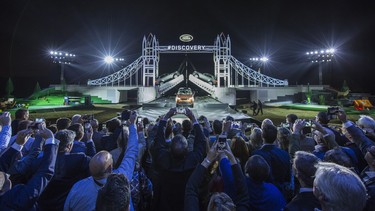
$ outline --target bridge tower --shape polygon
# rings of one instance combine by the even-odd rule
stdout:
[[[232,85],[231,82],[230,66],[231,50],[231,42],[229,36],[225,37],[226,36],[222,33],[218,35],[216,39],[214,44],[215,46],[214,58],[215,68],[215,77],[217,77],[217,82],[218,80],[217,86],[220,87],[229,87]]]
[[[159,54],[158,50],[159,44],[156,38],[157,37],[152,34],[147,35],[149,36],[143,38],[142,47],[143,67],[142,76],[143,74],[142,82],[144,87],[146,87],[150,86],[155,87],[155,80],[159,73],[158,74],[159,66]]]

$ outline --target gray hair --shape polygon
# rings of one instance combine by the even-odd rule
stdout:
[[[262,129],[261,129],[257,127],[256,127],[252,129],[249,139],[250,139],[250,143],[255,149],[259,149],[261,147],[263,143],[262,134]]]
[[[298,180],[303,182],[306,186],[311,188],[313,187],[314,177],[315,174],[317,169],[316,165],[320,160],[319,158],[314,155],[314,154],[302,151],[297,151],[294,158],[293,163],[293,168],[295,169],[295,173]]]
[[[73,142],[75,138],[76,135],[74,131],[65,129],[59,131],[55,134],[55,138],[59,140],[60,141],[59,148],[59,152],[64,151],[66,151],[69,145],[73,144]]]
[[[314,186],[314,193],[317,198],[321,200],[325,207],[329,210],[354,211],[362,211],[366,204],[366,190],[365,186],[359,177],[353,172],[347,168],[333,163],[321,162],[317,166],[317,170],[315,175]]]
[[[363,126],[363,128],[369,128],[375,130],[375,121],[372,117],[365,115],[360,115],[360,117],[357,122],[358,127],[359,126]]]

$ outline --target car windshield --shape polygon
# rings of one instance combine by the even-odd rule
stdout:
[[[189,89],[180,89],[178,92],[178,94],[183,94],[187,95],[188,94],[192,94],[192,91]]]

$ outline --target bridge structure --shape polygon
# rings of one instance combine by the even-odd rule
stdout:
[[[185,77],[206,92],[220,101],[230,104],[235,104],[236,96],[236,90],[252,90],[254,98],[266,101],[269,94],[263,95],[263,100],[257,90],[272,90],[279,90],[280,87],[288,88],[288,79],[283,80],[274,78],[261,73],[247,66],[235,58],[231,53],[231,41],[229,35],[219,34],[216,38],[213,45],[191,45],[187,44],[171,45],[160,45],[155,35],[151,34],[143,38],[142,47],[142,55],[133,62],[124,68],[110,75],[93,80],[89,80],[87,85],[99,90],[107,89],[108,90],[123,90],[138,89],[139,103],[149,102],[159,97],[174,87],[178,85],[186,79],[182,74],[165,83],[156,85],[155,82],[159,74],[159,68],[160,54],[169,54],[180,53],[184,54],[191,53],[205,53],[213,54],[214,66],[214,76],[217,82],[216,84],[209,83],[191,74]],[[112,102],[118,102],[120,94],[112,94]],[[106,91],[99,92],[105,94]]]

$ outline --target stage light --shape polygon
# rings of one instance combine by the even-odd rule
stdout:
[[[112,56],[106,56],[104,59],[105,63],[109,64],[113,63],[114,59]]]

